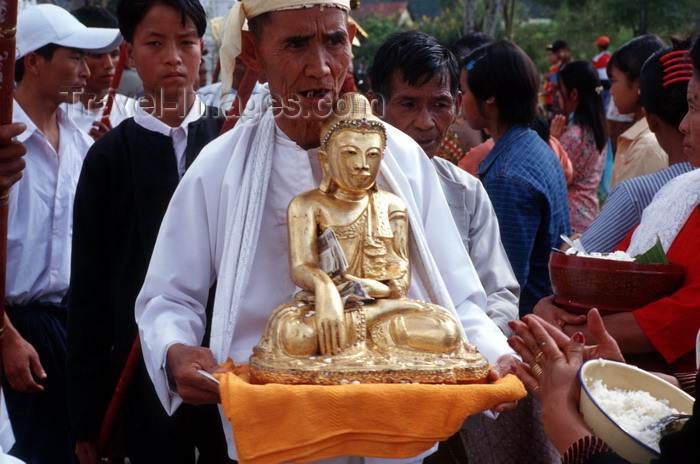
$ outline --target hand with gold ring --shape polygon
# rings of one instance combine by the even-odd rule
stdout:
[[[574,338],[570,339],[566,346],[562,349],[545,328],[546,322],[537,316],[529,315],[511,326],[517,334],[509,339],[509,343],[513,349],[521,355],[523,361],[515,371],[530,391],[537,390],[537,396],[548,394],[558,389],[558,378],[551,373],[554,365],[558,369],[565,369],[568,365],[567,351],[573,343],[580,347],[582,360],[584,348],[582,334],[578,333]],[[570,367],[574,381],[577,367]],[[541,389],[535,389],[535,385],[539,385]]]
[[[615,339],[607,332],[602,318],[598,310],[594,308],[587,313],[587,326],[592,339],[588,343],[595,343],[586,346],[584,350],[584,361],[601,358],[622,362],[625,361]],[[518,346],[515,350],[519,353],[525,349],[529,349],[536,362],[540,362],[543,345],[535,340],[527,327],[526,320],[531,317],[538,317],[533,315],[525,315],[522,320],[510,321],[509,326],[516,335],[513,340]],[[570,342],[570,337],[553,325],[540,318],[538,320],[562,352]]]
[[[534,358],[535,363],[538,364],[542,358],[543,354],[544,354],[542,350],[539,350],[536,354]]]
[[[539,379],[543,372],[543,370],[539,363],[534,363],[530,368],[535,377]]]
[[[529,315],[511,326],[516,334],[508,340],[514,350],[520,354],[523,360],[516,368],[514,373],[519,377],[529,391],[542,402],[542,418],[547,435],[560,452],[566,451],[570,445],[580,438],[591,434],[582,419],[578,411],[580,388],[577,373],[584,360],[584,336],[580,333],[574,334],[562,349],[559,341],[550,335],[549,330],[545,327],[547,323],[537,316]],[[555,328],[557,334],[564,335]]]

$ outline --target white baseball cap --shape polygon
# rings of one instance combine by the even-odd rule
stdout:
[[[120,45],[122,38],[118,29],[87,27],[66,10],[58,6],[50,4],[40,4],[25,9],[18,15],[16,38],[16,58],[18,59],[29,53],[49,44],[55,44],[66,47],[104,52],[111,51]]]

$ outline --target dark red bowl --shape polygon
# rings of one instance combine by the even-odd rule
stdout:
[[[662,298],[669,296],[679,289],[684,279],[684,269],[678,264],[656,264],[618,261],[602,259],[581,257],[555,252],[550,255],[549,272],[556,303],[574,312],[586,312],[591,308],[595,307],[602,311],[630,311]]]

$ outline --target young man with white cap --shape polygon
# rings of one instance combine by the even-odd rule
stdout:
[[[16,138],[26,146],[25,167],[22,178],[10,189],[6,295],[6,327],[2,338],[4,367],[7,381],[3,385],[16,442],[9,453],[33,464],[61,464],[74,462],[73,448],[69,432],[65,393],[65,306],[61,304],[68,291],[71,242],[72,207],[76,184],[83,160],[91,141],[58,106],[65,101],[69,89],[81,89],[90,73],[84,60],[84,47],[97,50],[113,48],[121,39],[117,30],[87,28],[65,10],[53,5],[40,5],[24,9],[18,17],[16,41],[17,49],[15,102],[13,112],[14,121],[23,123],[27,129]]]
[[[183,401],[195,404],[219,402],[217,385],[196,371],[220,372],[218,364],[230,357],[237,363],[247,362],[274,307],[288,300],[296,289],[289,276],[286,213],[289,201],[296,195],[317,187],[321,178],[317,153],[321,123],[345,78],[355,26],[348,23],[349,0],[246,0],[235,3],[227,18],[221,56],[224,89],[230,87],[233,61],[242,52],[242,59],[267,80],[271,98],[250,101],[247,113],[234,129],[207,145],[179,184],[162,223],[143,288],[135,305],[146,365],[163,405],[171,414]],[[468,338],[495,367],[493,376],[507,373],[514,358],[503,334],[484,312],[487,298],[461,241],[438,178],[419,146],[408,136],[387,125],[387,145],[378,184],[402,197],[408,208],[413,240],[411,297],[434,302],[453,311],[462,324]],[[216,279],[217,285],[211,328],[210,349],[199,347],[208,322],[204,312],[210,287]],[[329,463],[382,462],[379,458],[337,457]],[[230,423],[223,419],[231,457],[236,458]],[[421,462],[435,447],[411,458],[389,460],[393,463]],[[251,31],[241,31],[246,18]]]

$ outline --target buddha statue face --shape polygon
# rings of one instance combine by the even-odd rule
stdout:
[[[319,156],[324,173],[332,181],[341,189],[353,192],[365,191],[373,186],[383,157],[384,141],[383,134],[377,131],[363,131],[344,128],[334,133],[330,139],[326,150],[319,151]]]

